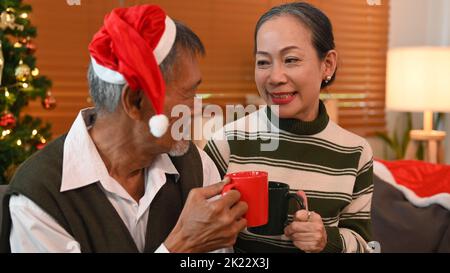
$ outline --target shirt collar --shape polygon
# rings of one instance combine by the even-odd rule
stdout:
[[[95,112],[94,108],[88,108],[80,111],[67,135],[64,145],[61,192],[67,191],[79,188],[98,182],[100,182],[105,189],[112,192],[120,191],[118,183],[110,176],[105,165],[100,156],[93,141],[90,136],[88,131],[95,121]],[[147,177],[150,173],[173,174],[178,179],[180,175],[167,154],[159,154],[156,158],[146,173]]]

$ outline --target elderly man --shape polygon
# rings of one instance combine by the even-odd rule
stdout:
[[[28,252],[205,252],[224,249],[233,245],[239,231],[245,227],[246,204],[239,201],[239,192],[233,191],[219,198],[225,181],[220,182],[220,176],[211,159],[189,141],[174,141],[168,130],[174,121],[165,116],[177,105],[193,106],[195,91],[202,79],[196,57],[204,53],[203,45],[197,36],[187,27],[173,21],[157,6],[144,5],[128,8],[115,9],[105,19],[104,25],[90,43],[91,63],[88,74],[91,95],[95,103],[95,109],[86,109],[81,111],[67,134],[55,140],[24,163],[15,175],[6,198],[0,246],[2,251]]]

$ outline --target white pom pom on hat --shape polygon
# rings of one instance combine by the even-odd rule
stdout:
[[[150,130],[153,136],[158,137],[158,138],[164,135],[167,130],[169,126],[169,121],[166,115],[161,114],[159,115],[155,115],[150,118],[149,123]]]
[[[96,75],[104,81],[115,84],[128,84],[132,90],[143,90],[153,106],[156,113],[149,121],[150,131],[153,136],[160,137],[167,132],[169,125],[169,119],[163,114],[165,94],[165,84],[159,66],[168,55],[175,42],[176,32],[176,24],[165,13],[161,8],[155,5],[140,5],[127,8],[117,8],[105,17],[104,25],[94,36],[89,46],[93,69]]]

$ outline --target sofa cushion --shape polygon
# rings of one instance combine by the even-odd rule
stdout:
[[[389,183],[383,180],[375,173],[374,178],[374,190],[372,204],[372,223],[373,239],[381,243],[381,252],[450,252],[450,211],[438,204],[434,204],[424,207],[417,207],[407,200],[402,192]]]

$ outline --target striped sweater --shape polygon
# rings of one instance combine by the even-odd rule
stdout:
[[[340,127],[328,118],[324,104],[320,102],[318,117],[314,121],[305,122],[294,119],[281,119],[277,122],[270,108],[265,107],[225,126],[207,143],[205,150],[215,163],[222,176],[232,172],[250,170],[263,170],[269,172],[269,181],[277,181],[289,184],[291,192],[302,190],[306,193],[310,210],[320,214],[326,229],[328,242],[323,252],[363,252],[371,238],[370,221],[370,212],[373,187],[372,151],[368,143],[362,138]],[[239,236],[235,247],[235,251],[276,252],[300,252],[286,236],[261,236],[245,230]],[[271,141],[278,143],[278,148],[272,151],[264,151],[261,147]],[[292,215],[295,211],[295,206],[290,206],[290,213],[288,219],[292,221]]]

